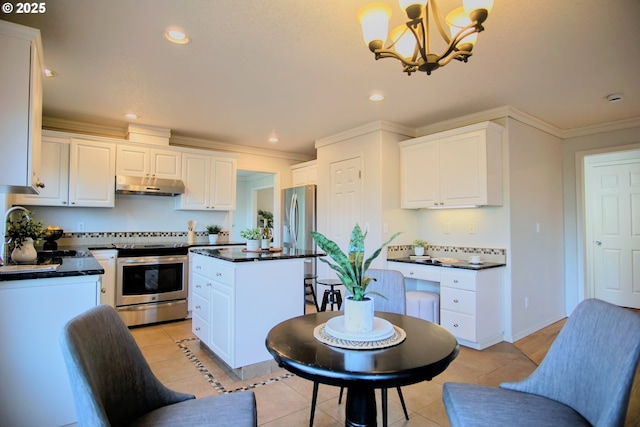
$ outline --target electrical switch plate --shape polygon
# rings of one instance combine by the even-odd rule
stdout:
[[[78,228],[78,232],[84,232],[85,228],[85,226],[83,222],[79,222],[77,228]]]
[[[471,234],[475,234],[476,230],[476,224],[474,223],[469,223],[468,228],[468,233]]]
[[[444,224],[444,234],[450,234],[451,224],[447,222],[445,223]]]

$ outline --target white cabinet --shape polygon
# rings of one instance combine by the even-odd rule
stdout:
[[[317,184],[317,163],[314,159],[313,161],[311,161],[291,166],[292,172],[292,186],[294,187]]]
[[[497,268],[475,271],[460,269],[443,268],[440,285],[440,324],[457,338],[461,344],[477,349],[483,349],[502,341],[503,337],[502,268]]]
[[[234,210],[236,203],[236,158],[216,157],[193,153],[182,153],[182,179],[186,185],[185,193],[176,197],[176,209],[191,210]]]
[[[110,305],[115,308],[116,298],[116,272],[117,250],[95,250],[90,252],[105,271],[101,278],[100,299],[100,304]]]
[[[116,169],[116,175],[139,176],[143,177],[145,176],[169,179],[181,179],[182,162],[181,159],[181,152],[163,149],[153,148],[131,144],[117,144]]]
[[[14,195],[14,203],[20,205],[57,206],[66,206],[68,202],[69,165],[70,139],[42,136],[42,143],[41,180],[46,183],[46,186],[40,190],[39,194],[18,194]]]
[[[303,288],[300,284],[304,273],[304,258],[253,262],[230,262],[202,255],[191,253],[192,279],[190,284],[192,301],[192,327],[194,334],[222,360],[230,367],[236,369],[272,359],[263,344],[270,329],[277,324],[287,319],[304,314]]]
[[[43,160],[42,164],[49,183],[39,195],[14,195],[14,202],[18,204],[49,206],[95,207],[113,207],[115,196],[115,145],[110,143],[78,139],[74,138],[70,140],[65,138],[43,137]]]
[[[0,50],[2,57],[0,64],[0,115],[2,122],[0,129],[0,146],[5,147],[11,146],[10,150],[3,150],[0,160],[0,193],[28,193],[35,194],[44,185],[40,175],[42,112],[42,74],[43,66],[41,37],[38,30],[0,20]]]
[[[403,208],[426,208],[495,205],[502,205],[502,137],[503,127],[491,122],[485,122],[475,125],[401,142],[401,203]]]
[[[2,416],[2,425],[13,426],[60,426],[74,424],[77,420],[70,384],[59,341],[62,327],[72,318],[97,305],[99,275],[10,281],[0,281],[0,335],[6,344],[0,353],[0,412]]]

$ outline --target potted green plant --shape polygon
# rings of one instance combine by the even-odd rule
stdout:
[[[338,277],[351,295],[345,298],[345,329],[356,332],[370,332],[373,328],[373,300],[367,297],[366,289],[372,279],[364,275],[371,263],[381,253],[382,249],[401,233],[396,233],[370,256],[365,261],[365,247],[364,243],[367,233],[363,233],[360,227],[357,223],[351,232],[348,255],[343,252],[336,243],[330,240],[320,233],[313,231],[311,233],[318,246],[334,261],[333,263],[323,258],[318,258],[335,271]]]
[[[413,241],[413,245],[414,253],[417,256],[423,256],[426,249],[428,245],[427,241],[421,239],[417,239]]]
[[[211,224],[210,224],[205,227],[208,234],[209,244],[213,244],[217,243],[218,235],[222,229],[219,225]]]
[[[37,259],[37,252],[34,246],[43,236],[43,226],[42,222],[31,220],[31,213],[22,211],[19,214],[18,218],[13,220],[7,219],[7,229],[6,236],[10,237],[10,241],[14,246],[11,256],[12,260],[17,263],[28,263]]]
[[[260,250],[260,241],[262,238],[262,231],[258,228],[247,228],[240,231],[240,237],[246,240],[246,251],[256,251]]]

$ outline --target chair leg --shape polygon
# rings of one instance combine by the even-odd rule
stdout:
[[[341,404],[342,399],[343,395],[344,387],[342,387],[341,386],[340,391],[339,397],[338,404]]]
[[[314,418],[317,399],[318,389],[319,383],[314,381],[313,390],[311,409],[309,424],[309,427],[313,427]]]
[[[409,418],[405,403],[402,392],[400,387],[397,387],[397,390],[400,401],[404,412],[405,418],[407,420],[409,420]]]
[[[381,389],[382,403],[382,409],[383,423],[383,427],[387,427],[388,426],[387,405],[387,391],[386,387]]]

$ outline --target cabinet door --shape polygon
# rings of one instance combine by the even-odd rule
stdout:
[[[401,208],[425,208],[438,205],[440,201],[439,186],[439,172],[440,168],[439,157],[439,148],[438,141],[431,141],[423,143],[409,146],[401,148]]]
[[[182,162],[181,153],[167,150],[162,150],[150,149],[150,174],[154,175],[159,178],[172,179],[181,179]]]
[[[486,204],[487,180],[485,132],[472,132],[466,134],[445,138],[440,141],[440,165],[448,165],[456,167],[442,167],[440,171],[440,181],[441,201],[443,205],[453,206],[468,205],[481,205]]]
[[[233,299],[233,287],[222,284],[215,281],[211,283],[211,302],[210,306],[211,314],[211,329],[210,333],[211,339],[211,349],[229,365],[234,367],[234,360],[233,343],[235,329],[235,325],[233,321],[234,312]]]
[[[76,139],[72,139],[70,157],[69,188],[70,206],[101,207],[113,207],[115,196],[115,167],[116,147],[112,144]]]
[[[116,175],[139,176],[144,176],[149,172],[150,156],[150,152],[147,148],[123,144],[118,144],[117,148],[116,165]]]
[[[117,251],[111,250],[100,250],[96,251],[91,251],[92,254],[100,264],[105,271],[101,278],[100,300],[100,304],[109,305],[115,308],[116,298],[116,263]]]
[[[216,158],[211,158],[212,169],[211,190],[209,208],[215,210],[231,210],[235,209],[236,203],[236,159]]]
[[[176,197],[176,209],[199,210],[206,210],[209,199],[210,185],[210,156],[188,153],[184,153],[182,157],[182,179],[185,185],[185,193]]]
[[[26,194],[18,194],[14,195],[14,203],[20,205],[49,206],[68,206],[68,184],[69,162],[69,140],[60,138],[43,137],[42,144],[41,180],[46,184],[45,187],[40,189],[40,193],[36,195]]]

